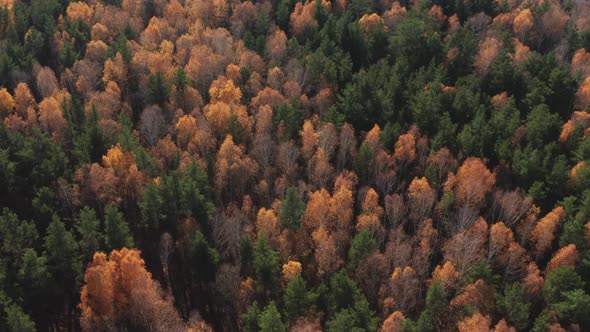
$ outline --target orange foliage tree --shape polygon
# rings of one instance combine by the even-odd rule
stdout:
[[[533,244],[537,257],[542,257],[549,249],[555,237],[555,234],[558,228],[560,221],[564,219],[565,215],[565,211],[563,207],[557,207],[540,220],[539,221],[531,233],[531,241]]]
[[[563,266],[575,266],[579,256],[578,250],[574,244],[569,245],[564,247],[558,250],[553,256],[547,265],[546,270],[550,271]]]
[[[124,248],[119,251],[115,250],[108,257],[103,253],[96,253],[92,262],[88,265],[84,278],[84,285],[81,292],[81,326],[84,331],[108,330],[117,329],[124,326],[133,326],[139,329],[147,329],[157,331],[167,331],[187,329],[171,301],[165,298],[160,286],[146,269],[145,264],[138,250]]]
[[[459,322],[458,321],[457,327],[460,332],[491,332],[489,327],[491,322],[489,316],[484,316],[478,312],[477,312],[471,316],[466,318]]]
[[[490,172],[481,160],[477,158],[467,158],[459,168],[456,175],[451,173],[445,185],[445,191],[453,191],[456,201],[459,206],[466,206],[478,209],[484,205],[486,196],[491,190],[494,185],[496,180],[494,174]]]

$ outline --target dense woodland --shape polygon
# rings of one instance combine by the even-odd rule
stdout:
[[[87,0],[0,0],[0,331],[354,331],[496,331],[590,331],[590,2],[579,0],[400,0]]]

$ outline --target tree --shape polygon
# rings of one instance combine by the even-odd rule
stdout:
[[[82,253],[84,262],[91,260],[95,252],[99,251],[101,247],[102,239],[103,236],[100,230],[100,221],[96,215],[96,212],[92,209],[88,207],[84,207],[79,213],[76,222],[75,227],[80,237],[79,246]]]
[[[506,286],[503,293],[498,296],[496,303],[498,309],[510,324],[511,324],[519,330],[525,330],[529,324],[529,319],[531,303],[527,299],[524,288],[518,283],[514,283]]]
[[[141,222],[143,226],[152,229],[158,229],[163,221],[166,220],[166,216],[163,211],[165,203],[159,185],[153,181],[149,181],[145,186],[143,190],[143,196],[139,206],[141,210],[142,218]]]
[[[215,273],[220,262],[220,256],[218,251],[209,245],[208,241],[201,231],[196,231],[194,236],[190,244],[190,256],[191,267],[190,272],[194,283],[200,287],[208,285],[208,283],[214,281]]]
[[[353,331],[374,331],[377,327],[377,318],[374,316],[374,312],[370,310],[368,301],[362,297],[355,300],[354,306],[347,309],[343,309],[337,313],[333,319],[327,322],[327,331],[332,332],[341,331],[349,329]]]
[[[475,314],[457,323],[457,327],[460,332],[487,332],[491,331],[489,327],[491,322],[489,316],[484,316],[477,311]]]
[[[446,289],[454,289],[459,279],[459,274],[456,270],[452,263],[446,261],[442,267],[439,265],[437,266],[432,274],[432,279],[433,283],[438,282]]]
[[[317,296],[308,290],[306,282],[301,275],[298,275],[288,283],[283,299],[285,312],[290,321],[294,321],[299,316],[312,309]]]
[[[381,221],[384,210],[379,204],[379,196],[371,187],[366,194],[362,206],[362,213],[358,217],[356,228],[360,231],[365,231],[374,239],[379,243],[382,243],[385,234]]]
[[[558,250],[553,256],[547,265],[547,271],[549,271],[559,267],[570,265],[574,267],[579,257],[579,254],[574,243],[564,247]]]
[[[475,65],[476,69],[479,74],[484,75],[487,73],[490,66],[499,53],[499,51],[502,46],[502,42],[497,39],[493,37],[489,37],[479,43],[479,50],[475,59]]]
[[[394,157],[398,163],[403,164],[408,164],[412,162],[417,158],[416,147],[416,139],[412,133],[407,133],[400,136],[395,144]]]
[[[120,212],[116,204],[112,203],[105,208],[104,224],[105,226],[105,246],[110,249],[132,248],[134,245],[127,222],[124,220],[122,211]]]
[[[399,332],[403,331],[403,326],[406,319],[403,314],[399,311],[395,311],[395,312],[388,316],[383,323],[382,330],[385,332]]]
[[[555,237],[555,233],[557,229],[560,222],[564,219],[565,215],[565,210],[561,207],[557,207],[539,221],[533,230],[531,235],[535,248],[538,257],[543,255],[550,248],[553,241]]]
[[[300,275],[301,275],[302,269],[301,263],[296,261],[290,261],[282,266],[282,278],[285,283],[288,284],[294,279]]]
[[[9,331],[13,331],[32,332],[36,331],[35,323],[32,321],[31,317],[24,312],[18,305],[13,303],[9,305],[5,306],[4,310],[6,317],[6,326]]]
[[[26,221],[21,221],[15,213],[6,207],[2,209],[0,216],[0,235],[2,235],[1,252],[8,257],[11,256],[21,257],[23,255],[25,248],[32,248],[37,240],[38,236],[38,232],[34,223]]]
[[[57,79],[54,72],[48,67],[42,67],[38,73],[36,77],[37,88],[43,98],[49,97],[51,95],[58,89],[58,84]]]
[[[152,105],[144,110],[141,114],[140,119],[140,130],[143,139],[145,143],[149,146],[153,146],[157,143],[160,138],[162,138],[167,130],[167,123],[164,112],[161,108],[156,105]]]
[[[534,19],[532,15],[531,10],[527,8],[523,10],[514,18],[513,27],[515,33],[522,39],[524,39],[525,34],[531,30],[534,24]]]
[[[168,101],[169,93],[169,87],[166,81],[162,72],[158,72],[155,74],[151,74],[148,78],[148,92],[149,90],[148,99],[148,104],[157,104],[162,106]]]
[[[543,295],[547,304],[552,304],[560,302],[565,299],[565,294],[570,291],[583,288],[585,284],[581,277],[577,274],[572,266],[564,266],[555,269],[548,272],[543,287]]]
[[[415,309],[418,303],[420,296],[418,295],[420,291],[420,281],[414,269],[409,266],[403,267],[405,268],[396,267],[388,281],[383,285],[382,290],[384,299],[383,302],[384,309],[389,312],[396,310],[404,312],[409,312]]]
[[[278,252],[270,248],[267,238],[262,236],[256,240],[254,248],[254,257],[253,264],[259,286],[264,290],[265,290],[269,293],[274,291],[279,284],[280,268]]]
[[[326,227],[322,224],[312,233],[312,237],[315,246],[314,257],[318,267],[318,275],[322,277],[325,275],[330,275],[338,269],[342,263],[342,261],[338,253],[335,238],[331,235]]]
[[[551,113],[549,107],[543,104],[542,104],[532,109],[528,114],[526,121],[526,135],[527,141],[533,148],[540,148],[549,142],[555,140],[559,134],[559,129],[562,124],[558,114]]]
[[[267,307],[261,313],[258,320],[259,327],[261,332],[285,332],[286,330],[285,326],[281,319],[281,315],[277,309],[275,304],[272,300]]]
[[[227,135],[219,149],[216,159],[216,165],[217,173],[215,179],[216,187],[220,193],[225,193],[231,197],[241,197],[246,191],[247,186],[250,184],[255,173],[258,169],[258,165],[251,158],[246,155],[241,147],[236,146],[231,135]]]
[[[360,261],[371,253],[377,246],[377,242],[370,235],[366,230],[361,230],[354,238],[351,242],[350,251],[349,249],[348,257],[349,257],[348,261],[351,267],[354,268],[358,265]]]
[[[49,97],[44,99],[39,105],[39,120],[41,127],[49,134],[53,137],[57,139],[63,139],[64,137],[67,124],[63,116],[63,112],[60,108],[58,101],[53,97]]]
[[[4,89],[0,89],[0,116],[4,118],[5,117],[9,114],[12,113],[15,108],[16,107],[14,98],[8,92],[6,88],[2,88]]]
[[[451,172],[445,184],[445,191],[453,191],[457,204],[476,208],[480,208],[485,202],[486,195],[490,192],[496,181],[495,175],[489,171],[480,159],[476,158],[467,158],[459,168],[456,175]]]
[[[314,10],[315,2],[311,1],[307,1],[306,3],[296,3],[295,7],[290,16],[290,27],[293,34],[301,40],[303,40],[305,32],[312,30],[318,27],[318,23],[314,17]]]
[[[467,230],[461,232],[454,236],[444,244],[443,249],[444,257],[454,265],[459,273],[461,279],[463,278],[467,272],[479,262],[483,258],[484,252],[484,247],[487,237],[487,223],[480,218],[472,227]]]
[[[277,248],[279,240],[280,234],[280,227],[278,223],[277,217],[273,210],[268,210],[262,207],[257,214],[256,225],[257,237],[263,237],[268,240],[272,247]]]
[[[590,326],[590,319],[587,315],[587,309],[590,304],[590,295],[589,295],[581,289],[574,290],[563,293],[564,300],[553,305],[554,310],[556,311],[559,318],[565,320],[579,323],[581,328],[586,328]]]
[[[489,285],[481,279],[480,279],[475,282],[468,285],[463,289],[463,292],[456,296],[451,302],[451,306],[460,307],[473,307],[483,314],[487,314],[493,311],[494,307],[495,293],[495,289],[493,285]]]
[[[295,187],[291,187],[287,189],[285,199],[283,200],[279,214],[279,219],[282,225],[293,231],[298,229],[304,215],[305,211],[305,206],[299,195]]]
[[[259,332],[259,326],[260,308],[255,300],[248,308],[246,313],[241,317],[242,323],[241,325],[244,332]]]
[[[158,283],[152,279],[151,275],[145,268],[145,264],[138,250],[124,248],[119,251],[113,250],[108,259],[104,253],[96,253],[84,276],[85,284],[81,292],[81,305],[82,312],[81,321],[82,331],[88,331],[101,330],[134,326],[140,329],[167,330],[180,330],[186,327],[170,301],[166,299]]]
[[[529,296],[533,296],[536,297],[540,296],[543,289],[544,280],[542,276],[541,277],[541,272],[535,263],[531,262],[527,267],[527,273],[523,279],[522,283],[524,288]]]
[[[55,298],[52,300],[57,302],[56,308],[60,308],[64,301],[69,301],[74,297],[78,290],[80,277],[82,272],[82,265],[81,265],[78,245],[70,231],[66,230],[64,223],[60,220],[58,216],[54,215],[52,220],[47,229],[44,241],[44,256],[47,257],[47,268],[52,277],[52,284]]]
[[[425,176],[420,179],[416,177],[410,184],[408,191],[410,214],[411,217],[415,223],[421,222],[424,218],[428,217],[435,200],[435,191],[430,186]]]
[[[354,167],[355,171],[358,176],[361,183],[369,183],[372,178],[372,173],[374,161],[374,153],[367,141],[360,146],[358,153],[354,162]]]
[[[334,168],[330,163],[328,158],[321,147],[318,147],[315,153],[308,163],[308,177],[311,184],[319,188],[327,187],[332,180],[334,172]]]

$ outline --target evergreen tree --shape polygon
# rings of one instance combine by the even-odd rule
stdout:
[[[286,327],[282,321],[281,316],[275,305],[274,301],[271,301],[260,315],[258,319],[259,328],[260,328],[259,332],[286,332]]]
[[[293,320],[306,312],[311,310],[317,297],[317,295],[309,291],[308,290],[306,282],[301,275],[299,275],[290,281],[285,290],[285,293],[283,299],[286,316],[291,320]]]
[[[508,323],[519,330],[525,330],[529,323],[529,318],[531,303],[527,300],[525,292],[522,286],[518,283],[514,283],[506,286],[503,293],[497,299],[496,303],[499,311],[508,322]]]
[[[82,256],[82,261],[87,262],[91,260],[95,252],[100,251],[103,236],[100,230],[100,222],[94,210],[88,207],[84,207],[79,213],[76,219],[75,227],[79,236],[79,245]]]
[[[279,213],[279,219],[282,225],[293,231],[298,229],[302,219],[305,212],[305,206],[299,195],[294,187],[287,188],[287,190],[285,198],[281,205],[281,209]]]
[[[354,269],[361,260],[372,252],[377,246],[376,240],[372,238],[366,230],[361,230],[354,238],[351,243],[348,256],[349,256],[349,262],[350,266]]]
[[[280,269],[279,253],[271,248],[266,238],[262,236],[257,239],[254,246],[253,265],[257,280],[260,287],[268,292],[274,292],[278,286],[278,282]]]
[[[169,93],[169,88],[168,84],[165,79],[163,74],[160,71],[155,74],[151,74],[148,79],[148,92],[149,90],[148,99],[149,104],[157,104],[162,106],[168,101]]]
[[[118,206],[114,203],[110,203],[105,209],[104,223],[105,227],[105,245],[110,250],[120,249],[124,247],[129,248],[133,248],[134,246],[133,240],[127,222],[124,220],[123,213],[119,211]]]

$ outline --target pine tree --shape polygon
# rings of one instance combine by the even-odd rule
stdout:
[[[105,243],[107,248],[111,250],[125,248],[132,248],[134,244],[127,222],[124,219],[122,212],[119,211],[117,205],[114,203],[110,203],[105,209],[105,215],[104,219],[105,227]]]
[[[279,213],[279,219],[282,225],[288,228],[293,231],[298,229],[302,219],[305,212],[305,205],[294,187],[288,188]]]

